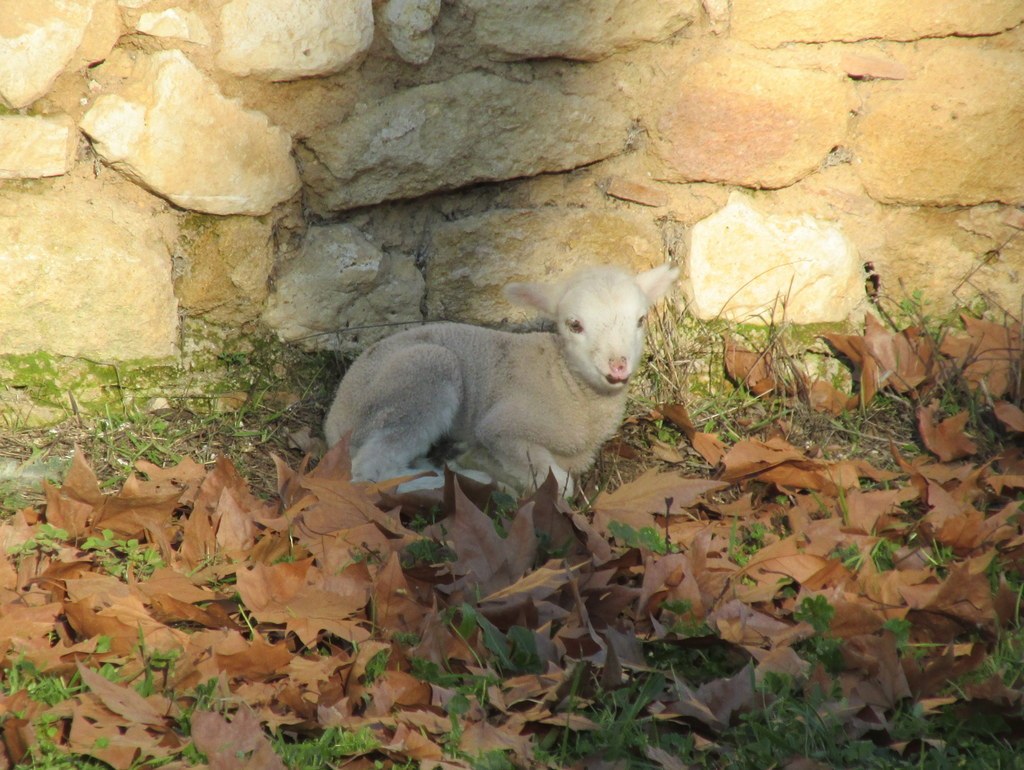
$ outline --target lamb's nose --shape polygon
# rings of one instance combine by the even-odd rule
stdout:
[[[624,382],[629,379],[630,373],[628,363],[625,356],[621,356],[609,360],[609,372],[606,378],[610,383],[619,383]]]

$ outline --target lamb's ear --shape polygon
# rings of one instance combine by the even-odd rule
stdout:
[[[557,314],[557,304],[560,294],[558,287],[550,284],[530,283],[510,283],[504,289],[504,294],[507,299],[514,304],[533,308],[552,318]]]
[[[664,264],[639,274],[635,278],[637,284],[647,297],[649,302],[653,304],[666,294],[674,285],[679,275],[679,269],[668,264]]]

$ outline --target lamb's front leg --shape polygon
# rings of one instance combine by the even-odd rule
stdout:
[[[554,476],[559,489],[566,498],[574,494],[574,484],[569,472],[562,467],[548,448],[537,442],[534,435],[538,432],[530,430],[529,422],[513,411],[499,406],[492,409],[477,426],[476,441],[488,456],[485,460],[479,457],[472,458],[478,466],[487,465],[485,469],[496,479],[519,491],[536,489],[545,482],[550,472]]]

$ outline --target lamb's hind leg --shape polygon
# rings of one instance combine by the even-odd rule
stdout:
[[[391,352],[378,364],[365,392],[361,394],[362,412],[352,434],[352,475],[354,480],[378,481],[419,472],[428,467],[425,458],[431,447],[450,430],[461,401],[462,383],[457,357],[444,347],[432,344],[417,344]]]

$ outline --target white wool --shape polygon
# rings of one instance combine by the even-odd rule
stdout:
[[[678,276],[678,269],[663,265],[635,276],[615,267],[586,268],[557,284],[510,284],[505,295],[514,302],[532,307],[556,322],[557,331],[516,334],[462,324],[440,323],[403,331],[372,346],[353,363],[343,380],[324,424],[325,435],[331,445],[349,434],[353,480],[380,481],[423,471],[430,448],[443,439],[455,442],[462,453],[454,467],[474,469],[519,492],[540,485],[551,471],[566,494],[572,493],[572,475],[589,469],[602,443],[614,433],[622,420],[629,379],[639,366],[644,340],[644,319],[650,306],[669,290]]]

